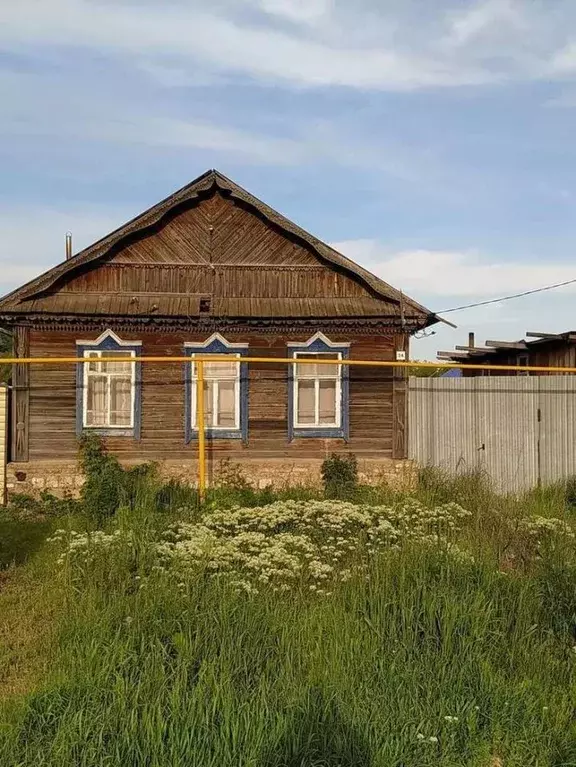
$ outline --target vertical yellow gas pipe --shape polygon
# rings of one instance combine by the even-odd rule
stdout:
[[[196,399],[197,409],[198,443],[198,468],[199,472],[198,481],[198,487],[200,499],[203,500],[205,494],[206,484],[205,445],[205,422],[204,399],[204,364],[202,360],[196,361],[197,381],[197,395]]]

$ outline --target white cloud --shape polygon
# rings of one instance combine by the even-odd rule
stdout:
[[[213,116],[208,120],[168,116],[168,110],[151,112],[151,102],[138,94],[133,97],[111,83],[88,88],[81,78],[70,78],[63,88],[61,78],[55,73],[13,73],[0,71],[0,136],[8,140],[34,137],[40,140],[52,138],[150,148],[197,150],[206,156],[202,164],[215,166],[232,158],[235,163],[280,166],[295,166],[311,163],[377,171],[407,184],[417,185],[421,194],[432,192],[437,197],[445,189],[452,189],[443,176],[444,167],[427,147],[405,146],[398,140],[379,141],[376,145],[328,120],[311,120],[299,114],[288,125],[280,124],[269,116],[262,125],[255,119],[253,129],[239,129],[228,124],[236,117],[226,111],[220,120]]]
[[[0,40],[6,49],[46,45],[86,47],[96,49],[99,54],[123,54],[136,62],[143,57],[178,57],[188,67],[198,67],[305,86],[349,86],[359,88],[402,90],[433,87],[447,87],[491,82],[503,75],[484,65],[476,51],[475,58],[467,56],[465,46],[459,56],[446,55],[441,46],[430,40],[424,24],[415,24],[416,19],[395,18],[385,11],[365,13],[345,4],[342,13],[328,13],[330,5],[316,0],[314,4],[284,0],[261,0],[260,6],[293,19],[326,19],[326,23],[308,26],[308,34],[302,34],[298,26],[287,30],[250,22],[239,15],[240,6],[210,12],[206,3],[138,5],[80,0],[53,0],[49,3],[30,0],[4,5],[0,12]],[[508,49],[505,56],[514,54]]]
[[[260,8],[267,13],[279,16],[293,22],[307,24],[315,24],[326,18],[330,12],[334,9],[334,4],[333,0],[255,0],[256,6]]]
[[[32,279],[63,260],[65,256],[65,236],[67,231],[71,231],[73,236],[73,251],[77,252],[106,235],[132,217],[134,212],[117,209],[113,211],[99,207],[85,208],[70,206],[68,210],[62,209],[17,207],[11,209],[4,207],[0,213],[0,243],[2,243],[2,254],[0,274],[0,294],[4,294]]]
[[[567,75],[576,72],[576,42],[570,42],[554,56],[551,62],[551,71],[563,75]]]
[[[576,270],[571,263],[542,263],[504,262],[483,258],[473,252],[461,252],[419,249],[392,253],[376,240],[354,240],[332,244],[336,249],[364,265],[386,281],[416,297],[452,299],[458,297],[492,298],[576,279]],[[442,309],[435,299],[435,309]],[[576,284],[571,288],[576,290]]]
[[[393,252],[377,241],[366,239],[332,243],[333,247],[356,261],[435,311],[505,296],[576,278],[576,269],[569,263],[524,263],[500,262],[473,252],[459,252],[424,249]],[[483,344],[486,339],[503,340],[516,340],[524,337],[527,331],[562,332],[574,328],[576,324],[573,310],[575,285],[518,299],[479,307],[442,315],[459,327],[454,329],[443,324],[433,326],[426,337],[412,340],[412,357],[419,359],[435,359],[438,350],[453,350],[455,345],[467,344],[468,332],[475,332],[477,344]]]
[[[112,93],[85,92],[72,80],[70,88],[64,91],[58,89],[58,79],[48,75],[0,73],[0,99],[2,103],[3,117],[0,123],[0,136],[27,136],[68,138],[86,141],[94,140],[112,143],[188,149],[193,148],[210,152],[233,155],[236,160],[281,165],[298,163],[310,156],[312,151],[309,142],[241,130],[208,121],[162,117],[150,113],[148,104],[123,103]],[[73,100],[74,108],[69,108]]]
[[[558,0],[553,12],[543,0],[483,0],[464,4],[462,10],[448,12],[447,4],[381,3],[369,0],[336,3],[331,0],[251,0],[245,3],[223,0],[206,3],[202,0],[132,3],[121,0],[21,0],[17,3],[5,3],[0,9],[0,42],[5,50],[20,50],[28,46],[70,46],[95,49],[99,55],[122,55],[138,66],[143,59],[148,61],[149,71],[165,83],[171,70],[177,83],[185,82],[183,70],[193,77],[199,69],[303,86],[345,86],[366,89],[401,90],[481,84],[513,79],[540,79],[563,75],[574,68],[574,45],[568,45],[567,32],[576,21],[576,13],[572,0]]]
[[[451,20],[449,35],[449,39],[453,44],[463,46],[494,35],[501,35],[503,31],[510,33],[510,28],[514,29],[523,26],[524,15],[518,3],[513,0],[487,0],[470,6],[464,10],[456,12],[450,16]]]

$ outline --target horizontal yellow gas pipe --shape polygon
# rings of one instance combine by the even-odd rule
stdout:
[[[331,359],[319,359],[268,357],[240,357],[239,362],[258,364],[262,363],[315,364],[358,366],[365,366],[408,369],[413,368],[426,368],[476,370],[513,371],[560,373],[569,373],[576,374],[576,367],[565,367],[477,364],[470,364],[414,361],[410,362],[344,359],[339,360]],[[197,361],[207,362],[222,361],[230,361],[230,354],[222,355],[198,355],[192,358],[188,356],[159,356],[117,357],[60,357],[4,358],[0,357],[0,364],[72,364],[94,362],[94,361],[118,363],[125,362],[178,363]]]

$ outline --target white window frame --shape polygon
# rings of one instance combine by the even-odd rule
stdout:
[[[298,374],[298,364],[295,362],[293,377],[293,429],[308,429],[312,430],[341,428],[342,404],[342,365],[329,364],[324,367],[331,369],[337,368],[336,375],[305,375]],[[298,396],[299,388],[298,383],[302,380],[315,380],[315,422],[303,424],[298,422]],[[319,411],[320,407],[320,397],[319,392],[321,380],[336,380],[335,399],[335,423],[320,423]],[[317,357],[324,356],[336,357],[340,362],[343,353],[331,351],[311,351],[299,350],[292,353],[293,359],[309,356]]]
[[[215,415],[218,411],[218,401],[219,385],[220,381],[234,381],[234,414],[235,420],[234,425],[217,426],[205,424],[206,429],[212,431],[240,431],[241,427],[240,398],[240,391],[241,369],[242,355],[234,353],[227,353],[223,356],[230,357],[236,364],[236,373],[235,377],[229,376],[224,376],[220,378],[207,378],[205,373],[206,369],[204,367],[204,381],[210,380],[214,382],[212,394],[212,410],[213,420]],[[204,361],[213,364],[218,364],[218,360],[205,360],[211,355],[200,351],[190,355],[191,381],[191,427],[193,431],[198,431],[197,414],[197,374],[195,362],[195,357],[204,357]],[[228,363],[228,360],[221,360],[221,362]]]
[[[134,429],[134,417],[136,393],[136,354],[134,350],[111,350],[91,348],[83,349],[83,358],[90,358],[96,357],[101,358],[111,354],[121,356],[130,356],[134,361],[130,363],[131,367],[130,418],[129,424],[110,424],[110,405],[111,401],[110,390],[110,380],[115,375],[114,373],[90,371],[90,363],[84,363],[83,410],[82,416],[83,422],[83,429],[104,429],[121,430]],[[107,375],[107,423],[103,424],[87,424],[88,412],[88,397],[89,379],[91,374],[100,376]]]

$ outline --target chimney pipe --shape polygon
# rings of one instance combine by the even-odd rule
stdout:
[[[470,332],[468,336],[468,345],[471,349],[475,347],[475,336],[474,332]]]
[[[69,260],[72,256],[72,233],[67,231],[66,236],[66,244],[65,246],[66,260]]]

